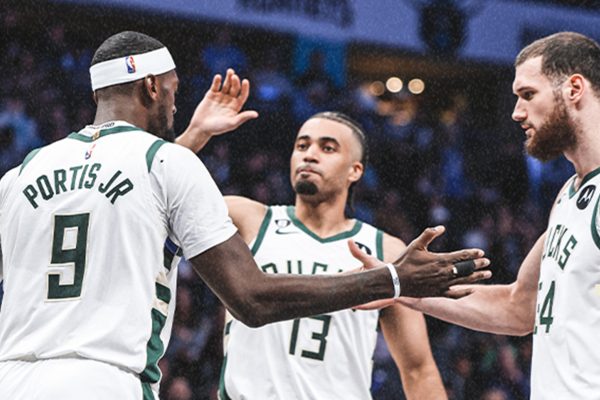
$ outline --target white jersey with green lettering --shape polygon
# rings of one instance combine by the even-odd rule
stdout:
[[[600,220],[598,214],[600,195],[600,168],[586,175],[576,191],[574,187],[574,176],[556,202],[549,219],[541,264],[533,342],[531,398],[535,400],[548,399],[600,399],[600,347],[597,342],[600,331]]]
[[[226,351],[219,394],[222,399],[249,400],[288,399],[370,399],[372,360],[377,337],[378,311],[362,311],[344,310],[328,314],[270,324],[256,329],[250,328],[234,319],[226,324]],[[297,219],[292,206],[271,206],[268,210],[257,237],[251,246],[257,264],[265,273],[294,274],[336,274],[360,267],[360,263],[350,255],[346,240],[352,238],[366,252],[382,258],[382,232],[367,224],[357,221],[351,230],[325,239],[319,237]]]
[[[156,364],[167,346],[174,303],[176,273],[172,267],[173,252],[190,258],[228,239],[235,232],[222,196],[201,161],[187,149],[164,141],[125,122],[116,121],[99,126],[88,126],[81,131],[31,153],[19,167],[9,172],[0,182],[0,235],[3,258],[4,297],[0,314],[0,362],[12,360],[29,361],[59,358],[85,358],[104,362],[138,374],[145,384],[144,393],[148,395],[149,385],[158,382],[161,374]]]

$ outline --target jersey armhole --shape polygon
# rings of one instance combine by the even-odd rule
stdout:
[[[259,229],[259,231],[254,241],[254,243],[251,249],[252,255],[255,256],[263,240],[266,233],[267,228],[270,222],[272,215],[272,208],[269,206]]]

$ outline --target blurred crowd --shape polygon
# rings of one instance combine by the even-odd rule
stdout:
[[[451,93],[446,106],[431,112],[417,96],[407,94],[374,96],[367,83],[335,80],[326,69],[322,52],[314,52],[304,70],[292,72],[286,61],[287,47],[273,46],[256,54],[243,46],[243,38],[235,36],[235,30],[221,27],[201,44],[188,50],[183,42],[171,49],[178,64],[191,60],[193,65],[182,68],[177,120],[181,130],[209,85],[212,75],[231,67],[252,81],[252,93],[247,108],[258,110],[261,116],[232,134],[216,138],[199,154],[223,192],[247,196],[268,204],[292,203],[293,195],[289,182],[288,160],[295,135],[302,122],[316,112],[327,110],[343,111],[364,125],[369,140],[370,160],[366,175],[356,189],[351,214],[409,242],[426,226],[445,224],[448,233],[434,243],[434,249],[481,247],[493,262],[494,284],[514,281],[521,261],[543,230],[553,196],[573,172],[565,160],[542,164],[524,155],[521,139],[493,129],[481,130],[478,121],[489,116],[474,113],[469,93]],[[71,31],[78,21],[44,24],[33,27],[22,11],[5,5],[0,12],[3,39],[0,43],[0,176],[19,163],[30,150],[57,140],[93,121],[94,109],[89,82],[88,68],[97,43],[84,40]],[[517,338],[478,333],[428,318],[432,348],[451,400],[519,400],[528,398],[531,337]],[[163,400],[214,399],[220,372],[224,310],[218,301],[184,261],[181,266],[172,340],[160,365],[163,375],[162,396]],[[372,392],[375,399],[404,399],[397,371],[382,338],[376,350]],[[98,28],[95,39],[109,35]],[[177,54],[185,54],[184,61],[178,61]]]

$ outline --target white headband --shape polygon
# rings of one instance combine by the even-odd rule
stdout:
[[[122,57],[98,63],[90,67],[90,71],[91,83],[93,91],[106,87],[134,81],[145,78],[148,74],[159,75],[175,69],[175,64],[167,48],[165,47],[145,53]]]

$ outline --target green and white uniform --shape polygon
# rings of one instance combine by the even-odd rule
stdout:
[[[90,127],[31,153],[21,166],[7,173],[0,183],[0,235],[3,254],[4,297],[0,314],[0,398],[18,398],[2,391],[10,377],[11,364],[53,359],[86,359],[99,361],[136,375],[145,396],[152,397],[151,386],[161,379],[157,364],[167,345],[174,306],[176,274],[170,264],[172,257],[163,247],[168,237],[180,245],[183,256],[191,258],[231,237],[235,231],[222,196],[203,164],[191,151],[167,142],[124,122],[117,121]],[[78,398],[91,399],[93,387]],[[68,398],[45,393],[46,398]],[[69,380],[55,370],[56,377]]]
[[[574,189],[574,176],[557,201],[550,216],[541,265],[533,343],[531,398],[535,400],[574,399],[600,399],[600,347],[597,342],[600,331],[600,222],[598,214],[600,203],[600,168],[585,176],[578,190]]]
[[[345,310],[328,314],[270,324],[255,330],[234,319],[226,325],[226,352],[221,381],[220,393],[221,399],[250,400],[289,399],[370,399],[372,360],[377,337],[378,311],[359,311]],[[347,239],[352,238],[364,251],[382,258],[382,232],[367,224],[357,221],[351,230],[323,240],[312,232],[296,218],[293,206],[272,206],[268,210],[257,237],[251,246],[257,264],[266,273],[315,275],[340,273],[359,267],[360,263],[352,257],[347,246]]]

